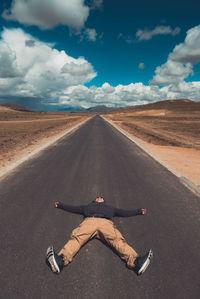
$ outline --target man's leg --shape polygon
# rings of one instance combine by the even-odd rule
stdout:
[[[105,220],[101,225],[99,232],[100,237],[102,238],[110,245],[114,248],[122,259],[125,260],[128,267],[132,268],[136,267],[134,263],[137,257],[139,257],[139,256],[135,250],[130,246],[127,243],[122,235],[119,231],[115,226],[115,225],[112,221],[108,220],[105,219]]]
[[[97,232],[97,228],[95,218],[86,218],[77,228],[73,230],[69,240],[60,251],[57,255],[63,255],[63,258],[65,266],[70,262],[71,262],[73,257],[88,240],[91,239],[96,236]]]

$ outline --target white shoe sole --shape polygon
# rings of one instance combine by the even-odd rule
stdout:
[[[47,255],[47,259],[51,267],[52,272],[56,273],[60,273],[60,270],[57,264],[55,259],[53,246],[49,246],[46,253]]]
[[[153,257],[153,252],[150,248],[148,256],[146,260],[138,272],[138,275],[140,275],[144,273],[149,265],[151,260]]]

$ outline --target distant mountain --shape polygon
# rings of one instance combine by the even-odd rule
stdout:
[[[85,112],[98,112],[102,113],[111,112],[116,110],[116,108],[112,107],[108,107],[104,105],[101,105],[97,106],[91,107],[87,109],[85,109]]]
[[[69,112],[74,113],[105,113],[109,112],[108,113],[116,110],[116,108],[112,107],[108,107],[104,105],[100,105],[92,107],[86,109],[84,108],[74,108],[68,109]],[[65,111],[67,110],[65,109],[64,109],[61,111]],[[59,111],[60,111],[62,110],[60,108]],[[117,109],[119,109],[118,107]]]
[[[33,112],[33,110],[31,110],[26,107],[22,105],[8,102],[9,103],[4,103],[0,105],[14,110],[25,112]]]
[[[65,107],[61,108],[59,105],[55,110],[51,110],[51,111],[62,112],[69,112],[73,113],[85,111],[85,109],[80,107]]]

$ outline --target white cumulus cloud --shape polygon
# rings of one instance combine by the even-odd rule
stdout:
[[[150,83],[158,85],[175,84],[181,82],[191,74],[193,74],[193,65],[200,62],[200,25],[195,27],[194,27],[187,31],[187,34],[184,42],[176,46],[173,50],[168,56],[168,59],[166,63],[162,65],[157,67],[155,71],[155,75]]]
[[[115,90],[115,88],[110,85],[110,84],[106,82],[106,84],[105,82],[102,86],[102,91],[107,94],[109,93],[113,93]]]
[[[160,35],[171,35],[173,36],[179,34],[181,30],[179,27],[177,27],[174,29],[171,28],[171,26],[156,26],[153,30],[145,29],[144,30],[140,29],[136,32],[136,36],[140,41],[145,40],[149,40],[153,38],[153,36]]]
[[[128,85],[124,85],[112,86],[106,82],[100,87],[92,86],[89,88],[82,85],[72,86],[66,89],[65,94],[62,98],[60,102],[61,105],[80,106],[87,108],[98,105],[106,105],[111,107],[115,107],[132,106],[145,104],[157,101],[169,99],[173,99],[188,98],[194,100],[199,101],[200,95],[200,82],[185,82],[174,84],[170,84],[167,86],[160,88],[158,86],[150,85],[152,86],[147,86],[140,82],[138,83],[132,83]]]
[[[97,33],[95,29],[93,29],[87,28],[85,31],[86,38],[90,41],[91,41],[95,42],[97,37]]]
[[[70,105],[76,106],[78,102],[82,107],[87,108],[91,106],[102,105],[114,106],[116,107],[137,105],[138,104],[144,104],[153,101],[159,100],[161,95],[159,88],[155,87],[146,86],[141,83],[132,83],[128,85],[119,85],[115,87],[106,82],[100,87],[92,86],[89,88],[80,85],[67,88],[64,97],[62,97],[61,104]]]
[[[194,82],[196,81],[191,82],[187,82],[183,81],[176,84],[170,84],[160,89],[159,89],[163,99],[182,99],[180,98],[190,99],[199,102],[200,96],[200,82]]]
[[[8,20],[15,20],[22,24],[29,25],[35,25],[43,29],[50,29],[58,25],[66,25],[73,28],[78,29],[83,28],[86,21],[89,15],[90,8],[85,4],[84,0],[35,0],[13,0],[12,4],[10,9],[4,10],[3,17]],[[93,2],[95,8],[97,8],[101,1],[95,1]]]
[[[152,85],[153,84],[160,85],[173,84],[181,81],[190,76],[188,75],[193,73],[192,64],[188,63],[187,64],[183,64],[179,62],[175,61],[173,61],[169,59],[166,63],[162,65],[157,67],[155,71],[155,76],[154,76],[152,81],[150,81]]]
[[[183,63],[188,63],[195,64],[199,62],[200,62],[200,25],[199,25],[195,27],[194,27],[187,31],[187,35],[184,42],[176,46],[173,51],[169,56],[170,59],[174,61],[177,61]]]
[[[40,41],[20,29],[4,29],[1,36],[0,45],[0,77],[1,81],[0,88],[0,95],[3,95],[19,97],[25,96],[39,98],[59,99],[64,90],[70,86],[83,84],[96,76],[92,66],[89,62],[82,57],[76,59],[70,56],[64,51],[59,51],[53,48],[53,46]]]
[[[3,42],[1,43],[0,44],[0,78],[14,78],[19,76],[20,74],[17,64],[15,52],[4,42]]]

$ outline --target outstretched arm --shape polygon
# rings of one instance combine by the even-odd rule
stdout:
[[[142,208],[143,209],[131,210],[127,210],[115,208],[115,212],[114,216],[121,217],[129,217],[139,215],[145,215],[146,213],[146,209]]]
[[[75,206],[64,204],[60,202],[55,202],[54,204],[56,208],[62,209],[69,212],[79,214],[83,214],[84,212],[84,207],[86,206]]]

